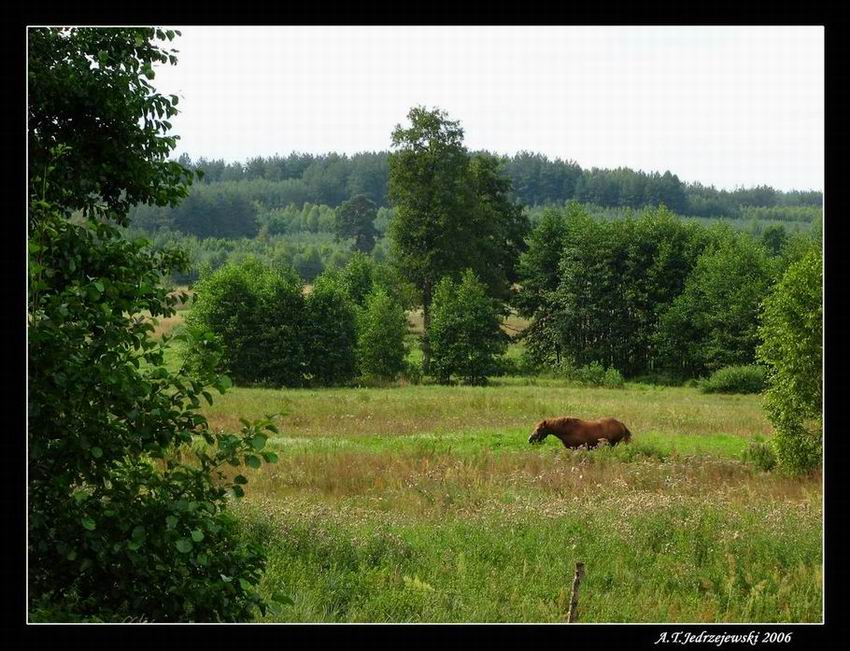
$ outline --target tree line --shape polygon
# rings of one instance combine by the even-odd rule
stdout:
[[[811,210],[801,212],[795,208],[821,208],[822,191],[781,191],[765,185],[731,190],[719,189],[699,183],[684,183],[672,172],[646,172],[623,167],[615,169],[583,168],[575,162],[524,151],[511,156],[497,155],[511,184],[511,198],[526,206],[562,204],[572,200],[607,207],[641,208],[663,204],[677,214],[704,217],[743,218],[747,209],[755,207],[771,209],[772,219],[798,221],[801,215],[810,216]],[[200,158],[194,161],[185,153],[179,160],[182,165],[203,172],[202,181],[192,191],[201,193],[205,185],[222,185],[232,191],[237,186],[249,202],[258,201],[271,208],[312,203],[335,207],[353,196],[363,194],[380,207],[389,207],[389,151],[360,153],[349,156],[333,153],[320,155],[293,153],[286,156],[256,157],[242,163]]]
[[[594,361],[621,371],[627,377],[665,374],[679,380],[704,376],[725,366],[755,363],[760,306],[783,271],[806,252],[819,246],[818,240],[807,234],[785,235],[783,231],[766,231],[761,238],[721,225],[710,227],[680,220],[664,208],[646,211],[637,216],[615,221],[594,220],[578,203],[562,209],[547,209],[529,238],[528,249],[519,259],[519,289],[513,301],[520,313],[533,321],[524,335],[531,355],[540,363],[556,367],[565,362],[581,366]]]

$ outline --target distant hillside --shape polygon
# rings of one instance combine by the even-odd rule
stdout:
[[[267,214],[285,209],[312,210],[304,204],[334,208],[355,194],[365,194],[379,206],[387,207],[388,152],[368,152],[349,156],[334,154],[317,155],[293,153],[285,157],[253,158],[244,163],[181,157],[180,163],[204,171],[203,180],[195,185],[188,199],[176,209],[137,207],[131,214],[134,226],[147,230],[173,229],[203,237],[253,237],[258,233]],[[728,191],[697,183],[685,184],[672,172],[650,173],[628,169],[583,169],[575,162],[548,158],[540,154],[524,152],[510,157],[502,157],[504,174],[512,181],[514,199],[527,206],[556,205],[572,200],[607,208],[639,208],[663,204],[677,214],[692,217],[763,220],[793,222],[814,222],[820,219],[822,200],[821,191],[779,191],[765,185]],[[323,230],[314,223],[311,231]]]

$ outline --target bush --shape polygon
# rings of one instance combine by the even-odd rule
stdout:
[[[238,264],[230,263],[198,281],[195,291],[195,303],[187,319],[188,327],[196,331],[209,333],[221,347],[221,366],[237,384],[261,383],[276,386],[303,386],[306,355],[303,338],[307,316],[300,280],[293,271],[286,272],[267,266],[251,257]],[[187,362],[194,367],[204,363],[197,358],[208,354],[205,348],[190,347],[186,351]]]
[[[612,367],[606,369],[601,363],[595,361],[583,367],[567,371],[569,379],[584,385],[593,386],[602,386],[610,388],[622,388],[624,385],[624,380],[622,374],[616,369]]]
[[[356,355],[356,344],[357,340],[355,306],[337,284],[320,277],[306,300],[306,318],[303,333],[308,376],[312,384],[323,386],[345,384],[357,375]]]
[[[768,443],[760,441],[753,441],[745,450],[742,456],[743,461],[748,464],[753,466],[759,470],[765,472],[771,471],[776,465],[777,461],[775,452],[772,446]]]
[[[357,315],[357,357],[360,374],[388,380],[394,380],[404,369],[406,351],[405,342],[407,331],[407,320],[403,309],[382,289],[376,289],[365,298],[365,306]]]
[[[417,362],[406,360],[405,363],[403,373],[404,378],[411,384],[418,385],[422,382],[423,376],[423,371],[421,362]]]
[[[535,355],[527,348],[523,348],[518,361],[518,374],[527,376],[539,374],[543,369],[543,365],[537,360]]]
[[[488,297],[485,286],[471,270],[467,270],[458,284],[449,277],[443,278],[435,289],[432,307],[432,318],[429,335],[431,344],[431,370],[439,382],[448,383],[452,376],[458,376],[466,384],[484,384],[488,374],[492,374],[496,358],[506,350],[507,338],[501,329],[495,302]]]
[[[767,377],[767,367],[760,365],[747,365],[743,366],[727,366],[716,371],[708,378],[700,383],[700,390],[705,393],[733,393],[744,394],[759,393],[765,389]]]
[[[504,355],[493,359],[493,366],[489,374],[493,376],[501,377],[506,376],[516,376],[521,374],[519,361],[517,359]]]
[[[768,415],[776,431],[775,445],[779,464],[793,472],[806,472],[817,468],[822,459],[822,397],[823,393],[822,362],[822,257],[820,249],[814,249],[791,265],[764,304],[760,332],[763,342],[758,351],[758,358],[770,367],[765,402]]]

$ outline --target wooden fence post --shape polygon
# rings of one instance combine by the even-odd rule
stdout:
[[[577,621],[578,617],[578,596],[580,584],[584,576],[584,562],[577,562],[575,574],[573,582],[570,604],[568,615],[568,623],[573,623]]]

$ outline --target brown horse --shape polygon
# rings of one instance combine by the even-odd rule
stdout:
[[[576,418],[563,417],[543,420],[538,423],[528,440],[529,444],[542,442],[549,434],[558,437],[567,448],[577,448],[583,446],[594,449],[603,439],[612,446],[620,442],[629,442],[631,438],[631,433],[623,423],[613,418],[605,418],[594,421],[587,421]]]

